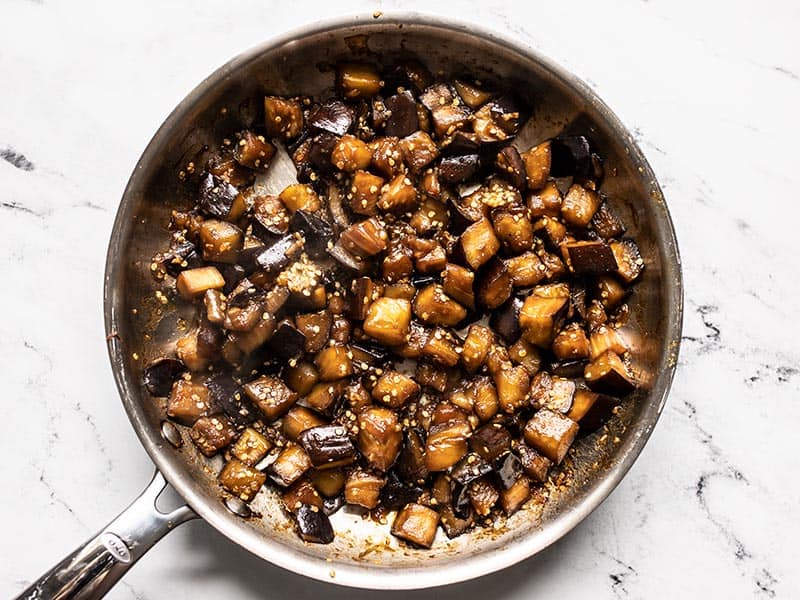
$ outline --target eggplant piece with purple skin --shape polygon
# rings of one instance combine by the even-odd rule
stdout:
[[[338,139],[335,135],[327,132],[323,132],[311,138],[303,161],[297,165],[297,173],[298,181],[314,183],[318,186],[321,184],[321,180],[311,175],[316,173],[327,174],[334,170],[331,155],[337,143]]]
[[[220,179],[209,173],[207,173],[201,181],[198,194],[197,205],[203,212],[216,218],[225,219],[228,215],[239,192],[236,187]]]
[[[510,452],[504,456],[499,457],[495,463],[494,468],[498,481],[503,489],[507,490],[512,487],[522,474],[523,470],[522,465],[519,460],[514,454]]]
[[[260,270],[270,273],[276,273],[288,266],[291,261],[303,248],[303,244],[293,234],[286,234],[270,245],[251,248],[244,250],[240,253],[239,262],[244,268],[248,275]]]
[[[392,96],[385,100],[385,105],[389,112],[389,114],[384,124],[385,135],[403,138],[413,133],[419,129],[419,123],[417,111],[417,104],[409,90]]]
[[[295,326],[289,319],[285,319],[278,323],[274,333],[267,343],[269,350],[275,355],[286,360],[297,359],[303,354],[306,342],[306,336],[300,331]]]
[[[346,503],[344,496],[340,494],[340,495],[330,498],[327,497],[323,498],[323,513],[328,516],[338,512]]]
[[[576,274],[601,274],[617,270],[617,264],[614,253],[606,242],[599,240],[591,240],[589,241],[580,241],[568,242],[562,245],[562,252],[571,271]]]
[[[348,269],[357,273],[362,273],[366,271],[370,263],[361,259],[346,249],[338,240],[328,251],[328,254],[340,264]]]
[[[408,88],[412,88],[417,92],[421,92],[431,85],[433,77],[427,67],[418,61],[413,59],[408,59],[393,65],[385,70],[383,78],[385,82],[385,88],[389,90],[397,89],[399,87]]]
[[[479,165],[479,156],[476,154],[446,156],[440,161],[439,170],[439,177],[441,181],[447,184],[453,185],[467,180],[474,176],[478,169]]]
[[[334,538],[334,532],[327,515],[317,507],[305,504],[301,504],[295,513],[295,518],[300,536],[305,541],[314,543],[327,544],[332,542]]]
[[[231,422],[239,429],[253,422],[258,416],[259,412],[244,392],[242,387],[233,378],[229,373],[219,373],[209,378],[206,383],[208,389],[211,406],[217,408],[227,415]]]
[[[176,277],[184,270],[203,266],[203,262],[195,246],[192,242],[186,241],[170,248],[167,252],[164,253],[162,259],[164,268],[169,275]]]
[[[528,110],[525,105],[519,98],[512,94],[507,93],[493,100],[489,103],[491,116],[496,125],[509,135],[516,134],[527,115]]]
[[[503,262],[495,257],[480,269],[476,275],[474,287],[480,305],[490,310],[495,309],[507,301],[513,290],[511,278]]]
[[[579,378],[583,376],[585,368],[589,361],[582,359],[576,360],[565,360],[551,363],[548,368],[553,375],[564,378]]]
[[[352,127],[355,117],[353,110],[342,101],[335,99],[331,99],[313,109],[309,115],[307,121],[308,126],[320,131],[327,132],[339,136],[346,134]]]
[[[521,337],[521,329],[519,323],[519,314],[524,302],[521,298],[515,296],[511,298],[501,306],[491,313],[489,324],[491,329],[498,333],[505,342],[509,345],[513,344]]]
[[[330,425],[309,428],[301,432],[299,436],[299,441],[316,468],[331,468],[352,463],[356,455],[356,450],[344,427],[340,425]]]
[[[467,134],[458,130],[441,149],[442,155],[447,157],[454,156],[475,155],[479,154],[481,146],[473,134]]]
[[[312,258],[319,258],[327,253],[328,244],[333,242],[334,232],[330,223],[324,219],[313,213],[305,210],[298,210],[292,217],[290,223],[290,227],[292,231],[297,231],[303,234],[305,240],[304,251]]]
[[[595,172],[592,156],[591,145],[586,137],[578,135],[576,136],[560,136],[551,140],[551,175],[555,177],[566,177],[570,176],[580,179],[592,179]]]
[[[225,341],[225,337],[221,328],[208,320],[206,316],[202,314],[197,333],[197,351],[200,356],[212,362],[218,359],[221,354],[221,348]]]
[[[467,485],[472,481],[492,472],[492,466],[477,454],[469,454],[454,466],[450,472],[452,479],[462,485]]]
[[[380,498],[382,506],[389,510],[399,510],[407,504],[417,502],[423,491],[419,486],[402,482],[392,471],[388,476],[387,482],[382,488],[380,494]]]
[[[405,432],[403,447],[399,455],[396,465],[396,469],[400,477],[407,482],[414,483],[423,481],[428,477],[429,471],[425,463],[424,457],[425,453],[425,443],[418,430],[411,429]]]
[[[162,397],[169,395],[173,384],[180,374],[186,370],[185,365],[179,360],[171,358],[163,358],[152,363],[144,369],[143,378],[143,383],[148,392],[153,396]]]
[[[499,174],[506,179],[515,187],[521,191],[525,190],[527,186],[527,174],[525,164],[516,148],[512,146],[505,146],[497,155],[495,161],[495,165]]]
[[[512,440],[511,435],[505,427],[498,423],[489,423],[476,430],[470,438],[469,442],[470,448],[487,462],[492,462],[510,449]]]

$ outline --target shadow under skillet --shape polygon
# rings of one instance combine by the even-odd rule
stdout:
[[[233,543],[201,520],[191,522],[185,525],[184,541],[191,549],[191,558],[181,568],[186,570],[184,577],[202,587],[204,581],[224,578],[245,597],[296,600],[364,600],[376,597],[417,600],[464,600],[468,598],[490,598],[494,600],[523,596],[521,588],[533,580],[564,576],[565,557],[576,553],[581,545],[588,543],[586,534],[590,528],[591,515],[571,533],[537,555],[504,570],[462,583],[423,590],[377,591],[349,588],[300,576],[264,561]],[[232,590],[232,597],[241,597]],[[524,596],[530,597],[530,590]]]

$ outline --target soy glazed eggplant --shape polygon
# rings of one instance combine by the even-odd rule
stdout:
[[[225,457],[218,481],[224,490],[247,503],[266,485],[278,487],[304,541],[329,544],[335,535],[328,517],[347,503],[390,519],[392,534],[414,545],[431,547],[439,525],[450,538],[518,511],[567,455],[576,436],[601,428],[621,398],[635,388],[628,347],[619,331],[628,313],[626,297],[644,267],[637,246],[600,192],[603,164],[587,136],[573,135],[544,140],[529,149],[514,146],[515,135],[530,116],[529,107],[501,87],[470,80],[436,81],[424,65],[410,60],[380,70],[369,64],[339,64],[335,95],[320,99],[266,96],[256,124],[223,140],[201,172],[185,181],[197,189],[195,206],[172,214],[170,246],[153,258],[150,271],[179,302],[194,303],[197,317],[176,344],[174,357],[159,360],[145,369],[144,384],[153,396],[167,396],[167,417],[187,428],[200,453]],[[289,148],[299,181],[275,195],[265,193],[257,177],[269,169],[280,145]]]

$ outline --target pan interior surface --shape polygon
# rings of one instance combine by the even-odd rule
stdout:
[[[340,584],[379,589],[421,588],[461,581],[503,568],[539,551],[573,528],[610,493],[636,458],[654,426],[663,405],[675,366],[680,336],[682,306],[680,264],[669,216],[656,180],[630,135],[585,85],[530,50],[467,27],[415,15],[375,18],[370,16],[325,24],[248,51],[212,74],[175,109],[149,145],[133,173],[120,206],[109,249],[106,278],[106,322],[111,359],[125,408],[147,451],[168,480],[202,517],[236,543],[265,559],[295,572]],[[588,134],[605,160],[606,177],[600,189],[628,226],[628,234],[638,242],[647,268],[630,301],[636,374],[643,386],[622,404],[620,413],[605,429],[580,441],[566,460],[558,486],[552,481],[543,488],[539,502],[513,516],[499,529],[479,529],[450,541],[440,530],[432,550],[417,550],[401,544],[388,534],[388,527],[343,510],[332,518],[338,537],[331,545],[304,544],[295,533],[290,519],[279,510],[275,493],[265,488],[251,505],[259,516],[244,520],[226,510],[216,478],[222,459],[205,459],[187,438],[178,450],[164,440],[160,432],[165,402],[150,397],[141,384],[141,368],[164,353],[180,334],[181,323],[192,315],[172,303],[162,304],[154,293],[161,288],[149,275],[150,257],[169,243],[166,227],[171,211],[190,205],[187,188],[178,175],[193,162],[201,170],[205,146],[215,148],[221,139],[246,126],[253,104],[266,93],[320,95],[332,91],[335,76],[329,66],[344,58],[387,62],[404,57],[418,57],[439,77],[448,78],[467,73],[479,79],[512,81],[519,94],[532,102],[536,142],[566,131]]]

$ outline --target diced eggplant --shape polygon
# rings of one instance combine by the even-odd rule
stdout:
[[[404,212],[412,210],[416,207],[418,196],[417,190],[413,183],[409,177],[401,173],[397,175],[387,184],[382,189],[377,205],[380,210],[387,212]]]
[[[355,118],[353,110],[343,102],[335,99],[331,99],[317,106],[310,112],[307,122],[308,126],[316,130],[326,132],[338,136],[342,136],[349,132],[354,122]]]
[[[423,131],[414,131],[402,137],[400,144],[403,154],[405,162],[414,173],[418,173],[438,157],[439,153],[437,145],[427,133]]]
[[[203,298],[205,310],[205,318],[211,323],[218,325],[224,323],[227,306],[225,296],[218,290],[207,290],[204,294]]]
[[[306,145],[300,148],[305,148],[305,152],[296,151],[293,159],[297,166],[297,176],[299,181],[306,182],[312,182],[318,179],[318,175],[324,175],[333,171],[334,169],[331,159],[332,152],[336,145],[338,138],[333,133],[322,132],[306,141]]]
[[[386,135],[402,138],[410,135],[419,129],[419,121],[417,111],[417,105],[412,94],[408,90],[389,97],[385,100],[385,105],[388,111],[388,116],[384,124],[384,130]]]
[[[549,470],[552,465],[552,461],[524,443],[520,443],[513,449],[519,459],[524,472],[535,481],[543,484],[547,479]]]
[[[572,184],[563,200],[561,208],[561,214],[566,223],[574,227],[582,228],[586,228],[589,224],[597,211],[601,203],[600,196],[594,191],[578,184]]]
[[[210,361],[199,353],[197,345],[197,331],[195,330],[180,338],[176,343],[176,353],[179,360],[192,372],[201,372],[208,369]]]
[[[200,183],[197,204],[199,209],[207,215],[221,219],[227,218],[230,212],[235,200],[239,194],[239,190],[233,185],[209,173],[203,177]]]
[[[554,253],[550,253],[542,248],[536,250],[536,252],[545,269],[545,280],[550,281],[558,281],[567,277],[568,273],[568,269],[559,256]]]
[[[496,236],[491,224],[488,219],[481,219],[468,227],[462,234],[460,238],[460,245],[467,263],[474,270],[487,262],[497,253],[500,248],[500,243]]]
[[[611,242],[610,246],[615,258],[617,265],[617,274],[628,284],[633,283],[640,275],[644,268],[644,263],[637,245],[632,239],[625,239],[618,242]]]
[[[319,211],[322,205],[318,195],[310,185],[298,183],[287,186],[278,196],[281,201],[290,213],[293,214],[299,210],[304,210],[313,213]]]
[[[389,346],[399,345],[405,342],[410,330],[411,315],[412,311],[411,304],[408,300],[383,297],[374,301],[370,306],[363,324],[363,329],[366,334],[380,342]]]
[[[574,420],[578,421],[581,434],[588,434],[598,430],[601,427],[613,416],[614,410],[620,401],[611,396],[596,393],[588,390],[580,389],[576,393],[572,409],[568,415]]]
[[[470,387],[473,393],[473,411],[481,421],[487,421],[496,415],[499,409],[499,402],[495,385],[489,377],[481,376],[472,380]]]
[[[218,479],[223,488],[235,496],[246,502],[251,501],[262,487],[266,480],[266,475],[260,471],[251,467],[236,459],[231,459],[223,468]]]
[[[491,103],[487,103],[478,109],[474,114],[473,123],[473,131],[476,135],[480,144],[489,144],[497,142],[503,142],[511,137],[498,122],[493,113]]]
[[[217,290],[222,289],[225,285],[225,280],[219,270],[215,267],[211,266],[206,266],[182,271],[178,276],[176,283],[176,288],[183,299],[189,301],[204,295],[207,290]]]
[[[507,413],[513,413],[524,407],[526,403],[530,386],[530,376],[525,368],[521,366],[510,366],[510,368],[503,368],[494,373],[493,377],[497,390],[499,404],[501,409]]]
[[[398,408],[404,405],[418,394],[420,390],[420,386],[412,378],[397,371],[389,371],[381,375],[372,390],[371,395],[376,401],[385,405],[391,408]]]
[[[379,92],[382,86],[381,77],[377,70],[371,65],[363,63],[348,63],[337,66],[337,85],[345,97],[349,99],[368,98],[373,96]]]
[[[609,350],[589,363],[586,367],[584,374],[587,383],[592,390],[607,393],[618,396],[623,396],[633,390],[636,386],[632,376],[626,366],[615,352]]]
[[[263,297],[254,294],[251,298],[249,294],[241,294],[232,298],[228,304],[223,325],[227,330],[235,332],[249,332],[263,319],[263,315],[265,311]],[[259,295],[262,290],[258,290]]]
[[[628,293],[624,286],[613,276],[602,276],[596,279],[596,289],[595,296],[606,309],[612,310],[621,304],[624,300]]]
[[[169,418],[184,425],[191,426],[200,418],[204,416],[209,412],[210,406],[208,395],[208,389],[203,383],[189,380],[179,379],[172,387],[167,404],[167,414]]]
[[[298,398],[298,394],[293,391],[278,377],[270,375],[264,375],[248,383],[243,386],[244,392],[258,407],[271,422],[284,415],[294,404]]]
[[[440,162],[439,167],[439,178],[444,184],[453,185],[467,181],[475,175],[478,169],[480,162],[478,154],[461,154],[445,156]]]
[[[522,336],[528,341],[540,347],[549,347],[560,327],[569,305],[569,289],[559,284],[553,284],[546,286],[540,286],[534,289],[533,293],[527,297],[520,312],[520,326],[522,330]]]
[[[549,141],[545,141],[523,153],[521,157],[524,163],[525,171],[528,185],[531,190],[538,190],[546,185],[551,169],[551,145]]]
[[[246,465],[253,467],[262,460],[271,449],[273,445],[271,441],[261,433],[251,427],[249,427],[244,430],[231,449],[231,454],[240,461]]]
[[[383,472],[388,471],[397,458],[403,442],[403,436],[402,427],[395,413],[391,409],[380,407],[369,407],[362,411],[358,417],[359,433],[358,431],[357,445],[359,450],[371,467]]]
[[[522,476],[523,470],[522,464],[514,453],[507,453],[495,461],[494,468],[501,490],[509,490],[517,481]]]
[[[341,171],[353,172],[360,169],[365,169],[370,165],[372,157],[372,152],[366,143],[354,136],[350,135],[344,135],[337,142],[331,153],[331,161],[334,166]]]
[[[353,360],[362,363],[366,363],[371,366],[380,366],[385,364],[389,357],[389,353],[387,349],[381,345],[370,342],[366,340],[360,340],[350,344],[350,348],[353,355]]]
[[[439,273],[444,270],[447,264],[447,254],[443,247],[439,244],[434,244],[431,249],[417,258],[415,263],[418,271],[422,273]]]
[[[227,373],[217,373],[209,378],[206,383],[209,393],[209,401],[213,409],[223,412],[235,426],[242,427],[251,423],[258,417],[258,412],[248,396],[243,391],[242,387]]]
[[[527,181],[526,164],[517,149],[512,146],[506,146],[496,155],[495,164],[498,172],[514,186],[521,191],[525,189],[527,185]]]
[[[304,247],[305,252],[312,258],[319,258],[325,256],[329,244],[333,244],[334,233],[331,224],[316,214],[305,210],[300,209],[295,212],[290,221],[290,226],[292,230],[303,234],[305,242]]]
[[[476,83],[463,80],[455,80],[454,86],[459,95],[466,105],[473,109],[475,109],[489,101],[492,97],[493,93],[484,89]]]
[[[326,498],[333,498],[338,496],[343,492],[345,483],[345,475],[342,469],[333,468],[314,472],[311,476],[311,480],[314,486],[319,493]]]
[[[356,451],[344,427],[340,425],[328,425],[309,428],[301,432],[298,439],[303,448],[306,452],[315,468],[324,469],[342,466],[352,463],[355,458]]]
[[[530,481],[527,477],[521,475],[511,486],[506,489],[501,489],[500,494],[500,503],[506,515],[510,516],[517,512],[528,500],[531,496]]]
[[[607,324],[608,320],[607,314],[602,303],[596,300],[592,300],[586,309],[586,314],[585,318],[589,333]]]
[[[325,515],[331,515],[337,512],[346,504],[343,494],[333,497],[327,497],[323,499],[323,511]]]
[[[404,358],[417,359],[423,356],[423,352],[431,334],[431,330],[424,327],[416,321],[411,321],[407,336],[402,344],[392,347],[392,352]]]
[[[531,404],[536,410],[546,408],[554,412],[564,414],[568,413],[571,407],[576,388],[575,382],[569,379],[565,379],[560,377],[552,377],[545,371],[540,371],[533,379],[530,386]]]
[[[499,499],[500,493],[497,487],[489,476],[485,476],[470,483],[468,487],[468,491],[470,502],[477,515],[485,517],[489,515],[492,509]]]
[[[261,319],[257,323],[250,331],[232,333],[230,337],[241,352],[245,354],[250,354],[262,346],[270,337],[274,332],[276,324],[275,320],[270,313],[265,312]]]
[[[475,431],[469,440],[469,445],[472,450],[488,463],[493,463],[496,459],[510,450],[511,446],[511,435],[505,427],[498,423],[491,423],[481,427]]]
[[[246,272],[252,273],[258,269],[267,273],[277,273],[289,265],[292,259],[298,255],[303,248],[303,244],[294,235],[288,234],[276,240],[271,245],[255,247],[242,251],[239,262],[245,267]]]
[[[398,174],[402,174],[403,164],[403,154],[398,138],[393,136],[387,136],[374,139],[369,144],[372,151],[372,167],[385,177],[391,178]]]
[[[267,343],[267,345],[272,354],[280,358],[288,360],[299,358],[304,352],[306,341],[305,335],[297,329],[293,322],[289,319],[284,319],[277,324],[275,331]]]
[[[592,161],[592,151],[589,141],[583,136],[562,136],[554,138],[550,143],[551,147],[552,160],[551,172],[554,177],[574,177],[580,179],[591,178],[594,172]]]
[[[431,84],[433,77],[427,67],[417,60],[412,59],[408,59],[399,62],[386,70],[384,77],[387,89],[395,89],[399,87],[408,88],[412,88],[417,92],[421,92]]]
[[[164,271],[170,275],[177,278],[183,270],[196,268],[202,266],[202,261],[197,251],[196,245],[188,241],[170,246],[170,250],[159,256],[160,260],[154,259],[153,263],[162,265]]]
[[[429,471],[425,462],[425,446],[418,432],[413,429],[408,429],[405,433],[403,446],[397,460],[396,470],[402,479],[410,484],[421,483],[429,476]]]
[[[423,355],[438,363],[448,367],[454,367],[459,361],[460,355],[457,349],[456,341],[451,333],[438,326],[428,335],[422,350]]]
[[[527,252],[504,260],[504,263],[511,279],[513,287],[530,287],[539,283],[546,276],[546,269],[544,265],[536,254],[532,252]]]
[[[332,415],[336,410],[339,405],[339,401],[346,387],[346,380],[342,379],[337,381],[316,383],[304,397],[303,403],[320,413],[327,415]]]
[[[380,504],[388,510],[398,510],[402,508],[407,504],[417,502],[423,491],[420,487],[401,482],[393,472],[390,472],[385,483],[380,492]]]
[[[206,163],[206,168],[207,172],[224,182],[228,183],[235,187],[244,187],[250,185],[255,177],[255,173],[249,169],[241,166],[234,158],[231,152],[225,151],[216,152]],[[205,173],[201,176],[205,179]]]
[[[154,396],[165,396],[169,395],[175,381],[181,373],[185,371],[186,367],[181,361],[170,358],[162,358],[152,363],[144,370],[143,377],[143,383],[148,392]]]
[[[305,541],[314,543],[327,544],[332,542],[334,538],[334,532],[331,524],[326,514],[316,506],[302,504],[295,512],[295,519],[297,524],[300,537]]]
[[[443,271],[442,278],[442,287],[445,293],[461,304],[471,309],[475,308],[473,286],[475,274],[467,268],[451,263],[447,263]]]
[[[521,337],[508,348],[509,359],[514,363],[523,366],[531,376],[535,375],[538,371],[541,365],[541,356],[539,350]]]
[[[510,299],[491,313],[489,322],[490,328],[494,331],[509,345],[513,344],[518,340],[521,334],[521,330],[519,320],[520,311],[523,305],[523,300],[515,296]]]
[[[375,217],[371,217],[367,219],[352,225],[343,232],[340,237],[340,242],[346,250],[355,255],[364,258],[372,256],[381,252],[386,249],[388,236],[385,229],[379,220]]]
[[[553,375],[564,378],[570,378],[574,379],[582,377],[586,366],[589,360],[584,359],[578,359],[576,360],[567,360],[549,363],[551,364],[547,367]]]
[[[289,214],[283,203],[278,197],[273,195],[264,194],[255,196],[252,200],[252,235],[259,239],[266,244],[270,244],[288,231],[289,227]]]
[[[542,216],[533,225],[533,229],[534,233],[544,240],[549,248],[556,249],[560,248],[562,243],[566,242],[567,236],[567,230],[564,224],[555,218],[546,216]]]
[[[448,372],[440,367],[424,361],[418,361],[416,367],[414,379],[422,386],[426,386],[440,392],[444,392],[448,384]]]
[[[492,466],[488,463],[478,454],[467,454],[459,463],[454,466],[450,472],[450,476],[454,480],[462,485],[466,485],[476,479],[492,472]]]
[[[287,510],[294,513],[303,505],[313,506],[321,510],[325,507],[322,498],[309,479],[305,478],[301,478],[287,489],[282,495],[282,499]]]
[[[229,445],[235,438],[236,432],[234,427],[227,417],[223,415],[212,415],[210,416],[203,416],[197,419],[190,430],[190,436],[196,446],[205,456],[210,457],[216,454]]]
[[[525,424],[524,433],[525,441],[542,454],[557,464],[561,463],[570,447],[578,432],[578,425],[566,416],[546,409],[541,409]]]
[[[592,241],[576,241],[564,243],[562,247],[562,252],[568,267],[574,274],[600,274],[610,272],[617,269],[616,259],[609,245],[602,241],[596,240]]]
[[[590,223],[591,228],[602,238],[606,240],[618,237],[625,233],[625,228],[622,222],[609,206],[608,202],[603,202],[595,214]]]
[[[561,330],[556,336],[553,342],[552,348],[553,352],[558,359],[562,361],[584,359],[589,356],[589,341],[583,328],[578,323],[573,323]]]
[[[384,280],[388,282],[397,282],[410,276],[414,270],[414,264],[411,250],[404,243],[396,243],[391,245],[382,263],[382,272]],[[364,310],[369,306],[367,305]]]
[[[273,138],[282,138],[285,140],[296,138],[301,132],[303,125],[303,121],[302,108],[300,102],[294,99],[289,99],[272,96],[265,96],[264,101],[265,125],[268,135]]]
[[[467,315],[466,309],[447,295],[439,284],[431,284],[418,292],[413,303],[414,314],[427,324],[437,325],[452,326],[462,321]]]
[[[471,432],[470,426],[466,423],[455,421],[432,426],[428,434],[426,442],[425,464],[429,471],[443,471],[458,463],[466,454],[468,449],[467,439]]]
[[[380,193],[385,181],[383,178],[363,170],[359,170],[354,173],[351,183],[350,192],[347,196],[348,204],[352,211],[358,214],[370,216],[376,214],[377,210],[377,204],[380,197]]]
[[[503,261],[495,257],[490,260],[476,275],[475,288],[477,292],[477,298],[481,306],[487,309],[492,310],[500,306],[508,300],[512,291],[512,281]]]
[[[492,214],[492,224],[496,235],[503,245],[511,254],[519,254],[531,249],[533,245],[533,226],[527,215],[527,209],[517,205],[517,207],[502,207],[494,210]]]
[[[532,193],[528,196],[527,203],[531,217],[534,218],[545,216],[552,217],[559,217],[561,213],[562,197],[558,187],[552,182],[547,182],[540,190]]]
[[[470,408],[462,409],[454,403],[449,401],[443,401],[437,403],[433,412],[430,416],[429,428],[434,425],[439,425],[453,423],[458,423],[470,425],[467,412]],[[453,398],[455,394],[450,393],[447,398]]]
[[[347,377],[353,374],[353,366],[349,351],[345,345],[332,345],[325,348],[316,355],[315,363],[319,371],[320,381],[332,381]]]
[[[256,170],[263,171],[267,169],[277,149],[262,135],[257,134],[248,130],[241,133],[241,137],[235,144],[233,153],[236,161],[243,166]]]
[[[431,508],[415,503],[410,503],[399,511],[392,525],[391,530],[392,535],[425,548],[430,548],[433,543],[439,521],[439,513]]]
[[[592,331],[589,341],[589,357],[593,360],[610,350],[619,355],[621,355],[628,351],[628,348],[622,339],[619,335],[617,330],[607,325],[601,325]]]
[[[346,502],[349,504],[361,506],[368,509],[373,509],[377,507],[380,502],[381,491],[386,482],[386,478],[360,469],[352,470],[346,480],[344,493]]]
[[[449,214],[446,206],[438,200],[424,195],[421,203],[409,221],[409,223],[417,233],[422,235],[440,231],[449,224]]]
[[[483,365],[490,348],[494,340],[494,336],[491,329],[477,324],[472,324],[469,329],[467,336],[463,343],[462,360],[463,364],[470,373],[474,373]]]
[[[318,413],[303,406],[295,406],[286,413],[283,419],[282,426],[282,433],[289,439],[296,442],[299,441],[301,434],[308,429],[324,426],[326,422]]]

